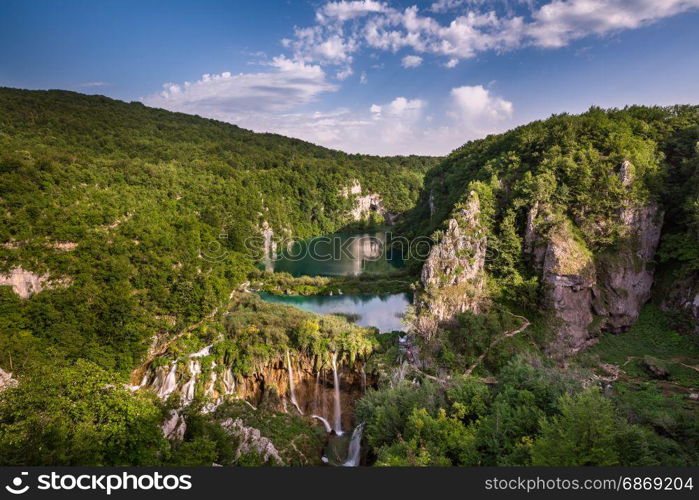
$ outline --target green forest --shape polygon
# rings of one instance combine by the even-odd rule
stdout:
[[[69,91],[27,91],[0,87],[0,273],[8,286],[0,286],[0,369],[14,377],[0,392],[0,465],[322,465],[328,437],[319,421],[294,408],[292,365],[296,366],[300,401],[340,364],[355,424],[362,424],[362,464],[379,466],[602,465],[699,465],[699,319],[693,294],[699,294],[699,107],[633,107],[558,115],[462,145],[446,157],[350,155],[279,135],[254,133],[227,123]],[[473,222],[487,245],[475,309],[460,308],[427,336],[414,327],[420,315],[451,299],[453,277],[465,272],[460,264],[436,275],[433,294],[424,279],[425,258],[407,258],[407,268],[391,274],[344,277],[299,277],[261,271],[257,263],[264,230],[271,227],[277,243],[376,225],[376,217],[358,221],[350,216],[355,200],[347,191],[358,181],[362,194],[379,194],[386,212],[397,216],[396,234],[408,238],[429,237],[437,249],[476,196],[480,209]],[[404,318],[405,332],[382,333],[338,315],[320,316],[264,302],[247,288],[280,295],[415,293],[416,301]],[[537,243],[549,253],[557,237],[587,268],[559,259],[559,276],[595,274],[585,348],[564,355],[552,350],[561,329],[561,314],[545,299],[550,288],[544,256],[537,262]],[[604,286],[610,275],[649,274],[653,285],[638,314],[618,314]],[[642,239],[618,212],[652,206],[662,217],[662,231],[651,259],[640,258]],[[231,426],[255,428],[273,443],[277,455],[262,454],[232,435]],[[161,426],[174,412],[187,427],[177,439],[164,434]],[[193,396],[180,406],[188,374],[192,376]],[[164,391],[168,375],[177,376],[177,390]],[[226,396],[229,373],[239,397]],[[457,254],[454,258],[475,266],[476,257]],[[211,395],[223,395],[211,411]]]

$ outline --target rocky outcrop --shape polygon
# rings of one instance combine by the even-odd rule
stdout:
[[[351,186],[343,188],[340,193],[345,198],[351,198],[354,202],[354,207],[350,210],[349,215],[353,221],[359,221],[372,219],[376,213],[381,216],[386,224],[391,225],[395,222],[396,215],[388,212],[384,207],[382,197],[376,193],[368,192],[363,195],[363,190],[359,180],[354,180]]]
[[[552,347],[551,352],[560,353],[574,352],[589,340],[590,334],[588,327],[593,322],[592,305],[593,294],[592,288],[596,280],[596,272],[592,254],[581,240],[574,234],[569,222],[563,222],[550,232],[543,262],[543,278],[545,302],[553,311],[560,323],[556,325],[558,336]]]
[[[238,441],[238,445],[235,453],[234,460],[236,461],[242,456],[251,453],[259,455],[264,463],[271,463],[275,465],[285,465],[285,464],[274,444],[271,440],[261,435],[259,430],[248,426],[239,418],[234,420],[230,418],[221,423],[221,427],[227,431],[230,435]]]
[[[574,222],[545,204],[535,202],[528,211],[523,241],[523,252],[528,255],[532,266],[541,273],[544,287],[544,300],[554,313],[558,321],[556,328],[558,335],[549,352],[564,355],[576,352],[593,342],[597,331],[601,329],[613,332],[624,332],[636,321],[644,304],[650,299],[653,282],[654,260],[662,228],[663,214],[656,203],[641,204],[628,201],[611,221],[599,221],[586,229],[609,235],[614,227],[617,234],[614,246],[593,255],[577,232]],[[631,190],[635,175],[634,165],[626,159],[621,165],[618,174],[622,186]]]
[[[186,423],[184,417],[176,410],[171,410],[167,418],[160,428],[167,439],[178,440],[182,440],[186,431]]]
[[[545,300],[561,323],[557,326],[558,337],[551,347],[551,352],[564,355],[576,352],[594,341],[595,330],[601,329],[617,333],[627,330],[637,319],[644,304],[650,299],[653,280],[653,263],[660,236],[662,224],[662,213],[656,204],[630,205],[621,209],[617,221],[621,227],[617,245],[612,249],[593,254],[587,248],[582,238],[577,236],[570,221],[558,222],[548,229],[546,236],[537,235],[536,217],[531,215],[538,207],[532,208],[525,233],[524,250],[533,256],[533,262],[536,267],[541,261]],[[542,237],[546,244],[542,260],[541,247]],[[547,215],[542,220],[552,221],[554,217]]]
[[[4,370],[0,368],[0,392],[13,387],[16,387],[18,383],[17,380],[12,377],[12,373],[5,372]]]
[[[629,328],[639,316],[641,307],[650,299],[653,282],[653,263],[661,232],[663,215],[656,204],[642,206],[633,206],[622,209],[619,219],[622,224],[622,244],[612,252],[605,252],[599,256],[597,265],[599,278],[594,289],[594,313],[603,317],[602,327],[613,332],[622,332]]]
[[[421,334],[430,338],[440,323],[451,321],[456,314],[467,311],[477,313],[485,308],[485,274],[484,269],[487,240],[486,233],[480,222],[480,203],[477,193],[472,191],[463,207],[457,209],[452,218],[448,220],[445,232],[432,247],[421,271],[421,289],[416,295],[416,317],[413,328]]]
[[[23,299],[27,299],[39,292],[48,287],[49,275],[39,275],[18,267],[13,269],[7,274],[0,274],[0,286],[11,286],[13,291]]]
[[[687,276],[671,276],[671,282],[664,285],[661,289],[658,294],[657,300],[660,304],[662,309],[672,311],[677,311],[687,315],[690,320],[694,332],[699,333],[699,273],[694,273]]]

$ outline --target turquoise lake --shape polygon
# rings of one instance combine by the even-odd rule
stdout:
[[[312,276],[349,276],[358,275],[366,272],[373,273],[389,272],[404,267],[402,257],[386,248],[391,235],[384,231],[376,231],[350,234],[341,233],[295,242],[273,259],[269,259],[263,264],[267,271],[286,272],[296,277],[305,275]],[[261,293],[260,297],[269,302],[294,306],[318,314],[341,314],[350,316],[359,326],[376,327],[383,333],[403,329],[401,319],[411,301],[411,295],[406,293],[377,295],[373,294],[351,294],[327,296],[323,295],[299,296],[280,296]]]
[[[406,293],[400,294],[373,295],[369,294],[322,296],[321,295],[301,296],[282,296],[260,293],[260,297],[264,300],[273,303],[294,306],[318,314],[348,314],[356,317],[355,323],[361,326],[376,327],[383,333],[405,329],[401,323],[401,318],[411,301],[410,295]]]
[[[340,233],[303,240],[295,242],[275,257],[267,259],[264,263],[265,270],[279,272],[286,272],[296,277],[305,275],[312,276],[326,276],[357,275],[367,272],[375,273],[388,272],[404,267],[402,256],[387,248],[387,242],[390,237],[388,232],[381,231],[357,233]]]

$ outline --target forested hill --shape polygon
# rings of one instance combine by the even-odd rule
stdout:
[[[363,193],[380,194],[386,212],[399,213],[412,206],[421,187],[423,174],[438,159],[414,156],[385,158],[342,153],[274,134],[259,134],[225,123],[106,98],[63,91],[30,91],[0,88],[0,272],[6,282],[22,289],[18,295],[10,286],[0,286],[0,365],[19,373],[32,367],[84,357],[106,368],[126,372],[141,358],[154,334],[179,331],[213,311],[244,278],[254,262],[244,252],[244,240],[270,226],[277,237],[301,237],[332,232],[347,224],[355,199],[346,192],[359,181]]]

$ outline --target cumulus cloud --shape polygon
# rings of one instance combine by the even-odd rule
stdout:
[[[325,71],[319,66],[291,60],[281,56],[273,59],[270,64],[270,71],[234,74],[227,72],[219,74],[205,74],[198,81],[181,84],[167,83],[161,92],[143,98],[144,103],[151,106],[203,115],[216,118],[224,116],[229,120],[233,116],[251,112],[277,112],[289,110],[314,101],[320,93],[336,91],[337,86],[327,81]]]
[[[334,21],[338,21],[342,22],[365,16],[371,13],[378,13],[385,12],[389,9],[385,3],[371,0],[361,0],[359,1],[344,1],[328,2],[316,12],[316,18],[319,22],[324,23]]]
[[[545,47],[561,47],[576,39],[591,35],[600,36],[627,29],[635,29],[662,19],[699,7],[699,0],[555,0],[542,6],[532,14],[533,22],[528,24],[526,33],[534,45]]]
[[[513,124],[513,103],[481,85],[458,86],[441,96],[431,96],[429,103],[420,96],[400,96],[357,109],[309,110],[324,95],[338,90],[341,81],[353,74],[354,61],[360,51],[368,51],[370,56],[386,51],[391,53],[410,52],[400,60],[405,68],[414,68],[434,56],[444,68],[454,68],[462,61],[488,51],[502,52],[529,46],[554,49],[589,36],[599,37],[643,26],[699,7],[699,0],[577,0],[505,1],[497,8],[497,2],[474,0],[435,0],[427,11],[414,6],[403,8],[387,1],[363,0],[341,0],[323,3],[317,10],[314,25],[294,28],[293,36],[282,41],[287,55],[274,58],[258,72],[207,74],[197,81],[165,85],[161,92],[142,98],[145,104],[219,119],[258,131],[276,132],[350,152],[385,154],[444,154],[468,140],[503,130]],[[359,84],[367,82],[366,72],[360,72]],[[371,65],[372,71],[380,71],[383,62]]]
[[[468,122],[475,124],[482,120],[490,124],[495,123],[510,118],[513,111],[513,104],[509,101],[496,96],[491,95],[489,90],[480,85],[475,86],[463,86],[451,89],[451,95],[456,111],[451,112]]]
[[[506,8],[496,9],[498,3],[479,0],[436,0],[424,13],[415,5],[405,8],[371,0],[357,1],[341,1],[325,3],[316,12],[317,24],[309,28],[297,29],[295,38],[285,43],[294,50],[295,57],[303,61],[324,64],[352,64],[352,54],[364,48],[395,52],[407,48],[422,55],[430,54],[447,58],[446,67],[454,67],[459,60],[471,58],[485,51],[507,51],[528,46],[555,48],[564,46],[575,40],[591,36],[604,36],[624,30],[635,29],[699,7],[699,0],[551,0],[537,3],[529,0],[514,2],[516,9],[508,2],[501,2]]]
[[[413,55],[408,55],[403,57],[401,61],[401,65],[405,68],[414,68],[419,66],[423,63],[423,58],[419,56]]]

